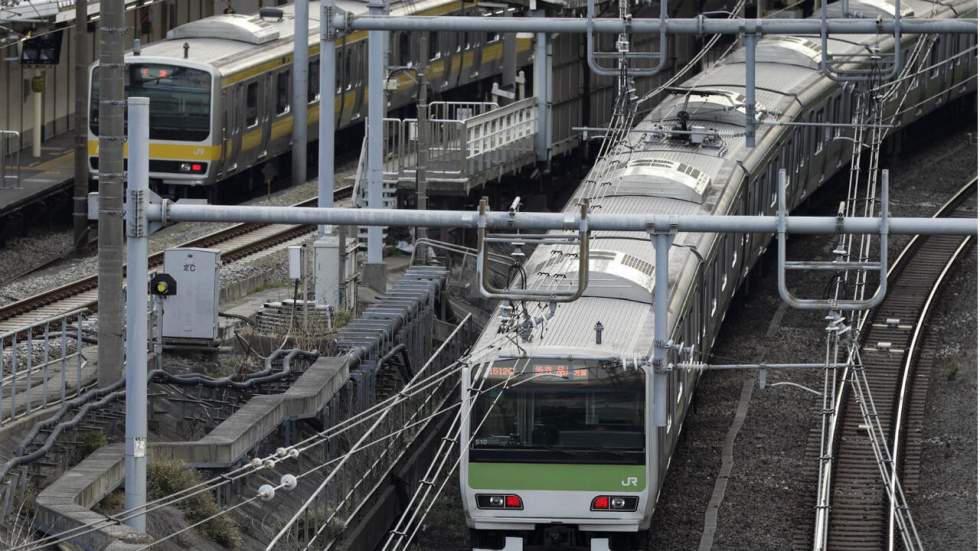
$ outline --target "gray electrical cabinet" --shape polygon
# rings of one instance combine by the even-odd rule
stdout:
[[[163,302],[163,338],[169,340],[202,340],[213,341],[218,338],[219,278],[220,252],[212,249],[194,248],[172,248],[164,251],[164,271],[175,279],[177,288],[175,296],[167,297]]]

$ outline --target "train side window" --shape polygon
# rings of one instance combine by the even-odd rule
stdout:
[[[824,140],[821,138],[823,134],[819,126],[815,126],[823,122],[824,109],[821,108],[812,114],[811,122],[814,124],[813,131],[815,154],[819,154],[822,152]]]
[[[430,61],[431,60],[439,59],[441,57],[441,53],[439,37],[439,33],[435,31],[430,31],[428,38],[428,47]]]
[[[770,204],[770,208],[775,208],[777,203],[777,193],[776,188],[778,180],[778,169],[774,160],[770,165],[769,170],[769,174],[767,190],[771,193]]]
[[[290,70],[280,71],[276,76],[276,115],[282,115],[288,113],[290,109],[289,101],[290,95]]]
[[[839,125],[844,123],[842,109],[841,110],[842,102],[842,93],[838,93],[834,98],[833,103],[833,115],[834,123]],[[833,129],[833,137],[840,137],[841,133],[841,126],[835,126]]]
[[[938,35],[933,43],[930,51],[929,64],[931,68],[929,74],[929,78],[934,78],[938,76],[941,68],[939,64],[942,60],[942,38]]]
[[[685,374],[684,371],[675,369],[674,371],[678,373],[678,379],[676,399],[676,404],[680,405],[684,392],[684,378]]]
[[[801,168],[806,165],[806,158],[808,150],[806,146],[806,140],[807,132],[798,126],[794,132],[794,139],[797,144],[798,149],[797,160],[795,167],[795,171],[798,173]]]
[[[258,82],[252,82],[246,86],[246,127],[256,126],[258,119]]]
[[[825,109],[821,111],[821,122],[828,126],[824,126],[823,137],[823,142],[828,142],[832,139],[833,127],[829,125],[832,123],[833,113],[833,107],[832,98],[828,98],[827,100]]]
[[[404,31],[398,34],[398,44],[397,48],[398,52],[398,66],[412,66],[411,45],[409,35],[407,31]]]
[[[351,46],[347,46],[344,50],[343,73],[343,80],[347,82],[346,90],[351,90],[353,81],[351,73],[351,65],[352,61],[351,59],[352,55]]]
[[[319,74],[320,62],[319,58],[317,58],[309,63],[308,76],[308,87],[307,99],[310,104],[319,100],[320,93],[319,86]]]

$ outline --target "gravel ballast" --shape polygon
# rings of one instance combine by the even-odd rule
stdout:
[[[823,381],[822,372],[769,372],[767,389],[754,389],[746,419],[734,446],[734,465],[719,512],[717,535],[711,545],[699,547],[705,512],[721,465],[721,445],[734,417],[743,380],[756,377],[756,372],[708,372],[702,378],[654,516],[654,541],[650,549],[780,550],[806,548],[814,515],[817,458],[806,455],[819,437],[819,397],[796,387],[771,384],[786,381],[820,391]],[[976,548],[976,403],[977,325],[976,250],[949,284],[931,325],[949,346],[946,373],[956,370],[954,378],[934,373],[927,401],[927,439],[921,464],[932,467],[923,471],[919,494],[910,495],[913,511],[923,530],[923,539],[945,548]],[[776,290],[775,245],[751,275],[750,287],[739,292],[714,347],[714,362],[823,362],[825,314],[786,309],[778,323],[773,323],[782,303]],[[934,136],[931,142],[913,146],[891,170],[891,211],[893,216],[930,216],[959,188],[976,174],[977,150],[970,134],[962,130]],[[831,247],[827,236],[791,238],[787,256],[791,259],[825,258]],[[833,197],[817,196],[824,205],[804,205],[807,214],[825,214],[838,203]],[[909,237],[895,236],[888,247],[894,259]],[[796,287],[800,294],[813,290],[818,281]]]

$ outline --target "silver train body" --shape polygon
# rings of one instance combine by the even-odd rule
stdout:
[[[544,548],[641,549],[644,538],[657,536],[650,521],[699,375],[695,370],[673,370],[669,378],[666,428],[651,427],[651,396],[646,395],[644,360],[653,353],[654,250],[648,234],[597,232],[590,243],[590,283],[583,297],[549,312],[548,306],[530,303],[498,308],[476,345],[462,385],[463,435],[461,442],[460,492],[474,548],[515,550]],[[775,211],[777,172],[782,167],[788,171],[787,204],[794,208],[850,161],[851,128],[760,125],[755,149],[744,147],[744,49],[736,49],[718,64],[678,87],[697,89],[697,94],[672,93],[639,123],[616,159],[617,166],[604,181],[581,183],[564,212],[577,215],[579,199],[589,199],[602,214],[620,213],[770,215]],[[698,234],[678,233],[669,257],[669,332],[673,342],[695,347],[698,359],[709,353],[734,292],[768,245],[771,235]],[[830,80],[819,71],[820,37],[770,36],[757,45],[757,100],[762,120],[848,123],[858,103],[853,88]],[[927,68],[902,84],[900,93],[884,105],[886,115],[900,111],[895,123],[905,125],[959,97],[976,92],[977,59],[974,51],[941,65],[941,61],[976,46],[976,35],[937,36]],[[579,264],[571,246],[540,245],[523,265],[527,289],[553,287],[576,281]],[[903,0],[906,17],[976,17],[976,1],[958,1],[947,4]],[[853,35],[829,39],[833,54],[860,53],[876,42],[887,59],[894,46],[892,37]],[[849,0],[851,16],[889,18],[894,4],[877,0]],[[541,319],[527,341],[503,330],[526,307],[531,318]],[[681,110],[689,113],[688,128],[704,130],[704,140],[670,136]],[[903,51],[909,52],[917,36],[903,37]],[[838,3],[829,8],[840,15]]]

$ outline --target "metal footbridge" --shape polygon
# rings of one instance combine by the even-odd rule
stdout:
[[[429,194],[439,196],[466,196],[474,189],[498,181],[504,176],[534,165],[536,161],[534,143],[537,127],[537,98],[530,97],[502,106],[492,102],[434,102],[428,105],[427,132],[419,132],[419,121],[415,119],[385,118],[383,128],[383,175],[385,208],[396,208],[395,194],[398,189],[415,190],[418,176],[420,136],[427,136],[423,146],[427,152],[424,170]],[[355,206],[367,207],[367,139],[365,139],[355,178]]]

